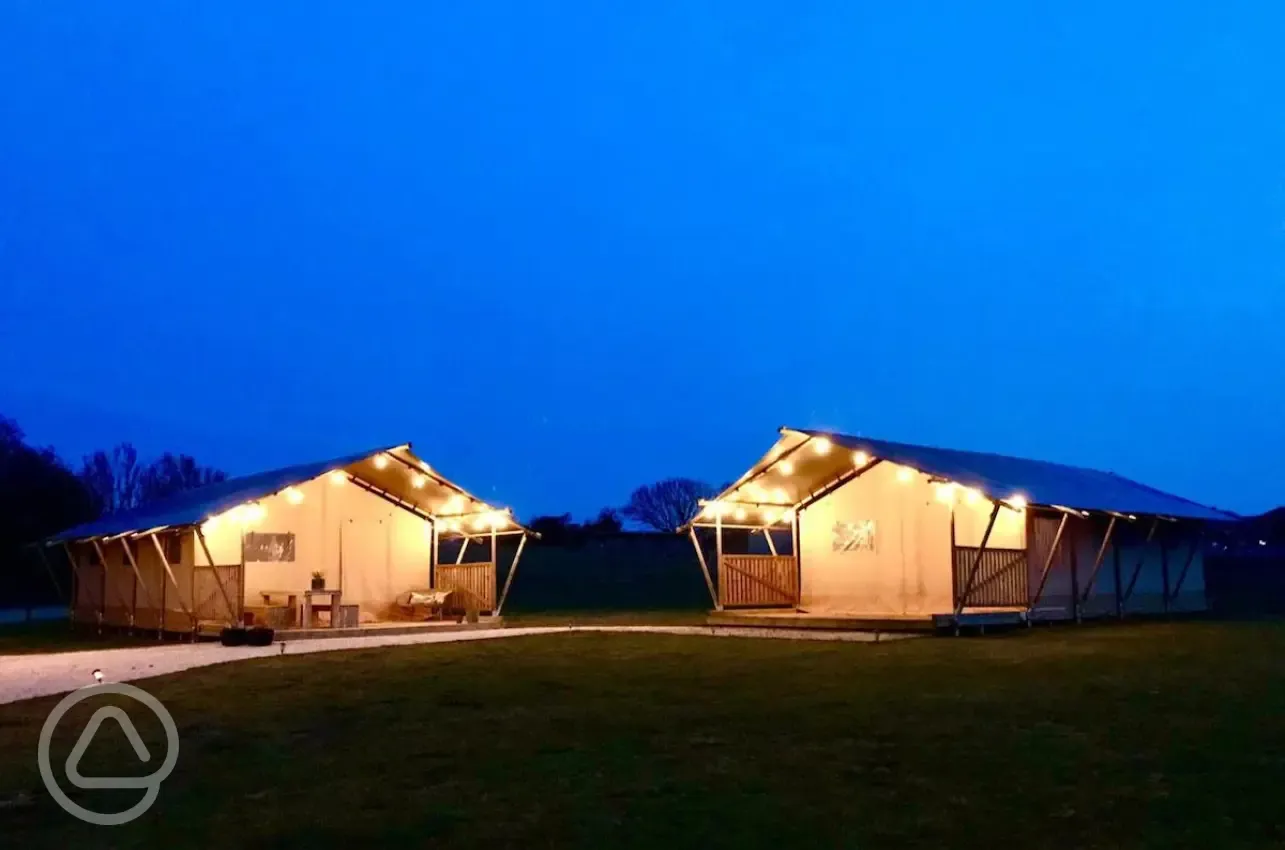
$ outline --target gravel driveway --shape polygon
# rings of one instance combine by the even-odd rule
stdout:
[[[864,633],[688,626],[552,626],[504,628],[448,632],[299,640],[262,647],[226,647],[216,642],[80,651],[61,653],[0,656],[0,704],[68,692],[94,683],[93,670],[101,670],[106,682],[121,682],[148,678],[205,666],[284,654],[293,655],[388,646],[469,641],[577,631],[628,632],[870,642],[895,639],[898,635]]]

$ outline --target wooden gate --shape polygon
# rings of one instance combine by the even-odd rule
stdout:
[[[954,551],[954,600],[957,607],[962,603],[968,607],[1023,607],[1028,605],[1028,585],[1027,550],[987,548],[983,552],[976,547],[955,546]],[[979,550],[982,556],[972,580],[971,588],[968,587],[969,575],[976,561]],[[968,599],[963,599],[966,591]]]
[[[482,612],[489,612],[495,610],[496,600],[496,568],[494,562],[471,562],[459,564],[440,564],[435,568],[437,588],[443,590],[459,590],[469,595]]]
[[[720,604],[725,607],[796,607],[799,601],[798,573],[794,557],[787,555],[723,555],[719,562],[718,589]]]
[[[244,606],[243,573],[241,564],[208,566],[196,565],[193,571],[193,614],[197,621],[240,623]]]

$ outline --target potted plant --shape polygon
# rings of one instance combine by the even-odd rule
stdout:
[[[311,575],[311,590],[325,590],[325,576],[323,571],[314,571]]]

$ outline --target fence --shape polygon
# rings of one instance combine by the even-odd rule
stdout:
[[[494,611],[496,602],[496,568],[494,562],[476,562],[457,564],[439,564],[436,568],[436,587],[445,590],[460,590],[469,595],[481,611]]]
[[[792,607],[797,605],[799,600],[798,574],[795,559],[788,555],[723,555],[719,563],[718,578],[718,590],[720,602],[723,607],[770,607],[775,606]]]
[[[999,549],[955,546],[954,551],[954,600],[958,607],[962,598],[967,607],[998,607],[1025,606],[1029,604],[1027,549]],[[976,562],[977,569],[969,589],[969,576]],[[980,550],[982,556],[979,564],[976,559]]]

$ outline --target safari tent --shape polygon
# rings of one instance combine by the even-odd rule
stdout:
[[[1234,515],[1162,492],[1112,473],[993,454],[929,447],[783,427],[774,446],[684,527],[695,547],[718,620],[772,619],[791,624],[813,621],[933,626],[998,620],[1067,619],[1146,612],[1204,610],[1202,537],[1207,524],[1235,519]]]
[[[304,464],[211,484],[135,510],[116,514],[69,530],[44,543],[63,552],[73,567],[72,617],[77,622],[185,633],[228,624],[262,624],[285,630],[328,626],[356,628],[424,619],[447,608],[499,615],[529,533],[507,510],[489,504],[445,478],[403,444],[334,459]],[[497,595],[497,565],[505,554],[505,582]],[[515,538],[517,546],[501,547],[501,541]]]

